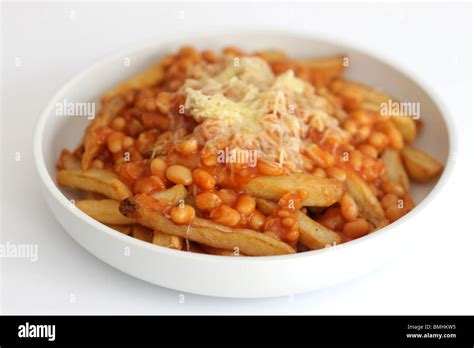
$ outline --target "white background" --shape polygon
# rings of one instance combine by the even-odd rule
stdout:
[[[39,244],[39,258],[37,262],[13,259],[1,259],[2,312],[10,314],[134,313],[165,314],[198,313],[203,314],[244,313],[267,314],[277,313],[298,314],[474,314],[474,239],[472,195],[473,152],[472,139],[472,13],[470,4],[391,4],[341,4],[290,4],[269,2],[260,4],[201,3],[197,4],[178,3],[146,4],[125,3],[115,4],[2,4],[2,133],[1,230],[3,242]],[[354,45],[371,52],[387,55],[416,71],[441,97],[455,117],[459,143],[455,171],[448,185],[423,213],[403,226],[413,232],[413,244],[400,251],[400,258],[375,272],[354,280],[315,292],[292,297],[257,300],[234,300],[184,294],[184,303],[180,303],[180,293],[149,284],[126,275],[101,262],[78,245],[63,231],[43,202],[32,158],[32,137],[35,121],[50,97],[67,79],[99,58],[124,46],[177,32],[186,33],[217,31],[224,29],[272,28],[285,29],[350,40]],[[21,67],[15,67],[16,56],[21,60]],[[21,161],[15,161],[15,153],[21,153]]]

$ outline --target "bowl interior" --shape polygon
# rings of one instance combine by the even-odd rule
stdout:
[[[231,45],[251,51],[275,48],[284,50],[292,57],[302,58],[321,57],[336,54],[346,54],[349,58],[349,67],[345,74],[346,77],[362,82],[381,90],[399,100],[419,103],[423,127],[414,144],[427,151],[442,163],[446,165],[449,149],[448,128],[439,108],[429,95],[413,80],[397,69],[367,54],[352,48],[316,39],[289,34],[273,33],[250,33],[246,34],[217,34],[210,37],[201,37],[173,40],[173,42],[149,44],[131,52],[120,53],[112,57],[101,60],[93,66],[75,77],[53,99],[46,110],[47,118],[44,124],[42,143],[42,151],[47,171],[53,182],[56,171],[55,165],[62,148],[74,149],[79,143],[85,128],[90,121],[87,116],[64,116],[57,109],[71,102],[80,103],[95,103],[95,110],[100,109],[99,98],[109,89],[155,62],[162,56],[176,50],[181,46],[190,44],[199,49],[209,48],[216,49]],[[414,200],[418,203],[426,197],[436,184],[437,180],[421,186],[413,183],[412,192]],[[71,192],[63,191],[68,199],[76,198]]]

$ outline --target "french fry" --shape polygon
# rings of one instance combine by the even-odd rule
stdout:
[[[297,251],[298,253],[310,251],[311,249],[304,245],[300,243],[298,243],[297,246]]]
[[[102,200],[80,200],[75,203],[78,208],[85,213],[100,222],[105,224],[120,225],[130,225],[135,224],[135,221],[122,215],[119,210],[120,201],[108,199],[104,199]]]
[[[406,193],[408,193],[410,188],[408,176],[403,165],[399,151],[389,148],[387,148],[383,153],[381,157],[385,167],[387,174],[389,180],[402,186]]]
[[[333,56],[321,58],[294,60],[294,62],[298,65],[313,69],[326,70],[337,70],[341,72],[345,69],[344,62],[345,55],[336,55],[338,56]]]
[[[300,211],[297,211],[297,218],[300,228],[300,237],[299,242],[311,250],[320,249],[329,246],[341,243],[341,238],[339,234],[327,228]],[[267,215],[270,215],[278,209],[278,204],[269,200],[258,198],[257,201],[257,206],[260,211]]]
[[[345,70],[345,66],[344,61],[345,57],[341,55],[342,56],[335,56],[324,58],[312,59],[298,60],[294,61],[295,66],[297,71],[301,69],[310,73],[311,77],[310,79],[313,84],[319,87],[328,85],[335,79],[339,78]]]
[[[402,135],[403,139],[408,143],[410,143],[414,141],[416,137],[417,133],[417,126],[415,120],[411,116],[405,115],[401,115],[399,116],[395,116],[391,117],[391,121]]]
[[[84,171],[88,170],[92,161],[99,153],[99,152],[104,145],[104,134],[103,136],[104,127],[108,126],[112,120],[123,110],[126,105],[125,99],[121,96],[117,95],[104,103],[102,108],[91,123],[87,128],[83,141],[84,145],[84,151],[81,164]]]
[[[287,60],[288,57],[284,51],[272,49],[268,49],[270,50],[261,51],[257,52],[257,55],[269,62],[273,62],[278,61]]]
[[[347,176],[346,183],[347,190],[356,203],[361,214],[373,224],[376,228],[383,223],[385,218],[383,209],[380,203],[366,182],[354,172],[350,170],[346,171]]]
[[[109,227],[117,231],[126,235],[130,235],[132,231],[132,225],[106,225]]]
[[[342,95],[347,94],[358,94],[361,98],[360,102],[366,102],[380,106],[381,103],[387,102],[391,98],[387,95],[379,91],[377,91],[366,85],[361,83],[345,79],[340,79],[334,81],[331,85],[331,89],[334,93]]]
[[[245,192],[255,196],[276,201],[280,199],[285,193],[300,190],[306,190],[307,196],[303,201],[303,206],[316,206],[323,207],[332,205],[340,200],[344,192],[343,184],[339,180],[328,178],[321,178],[314,175],[303,173],[297,173],[283,176],[262,176],[251,179],[243,188]]]
[[[80,169],[81,167],[81,163],[79,158],[66,149],[63,149],[57,162],[57,168],[60,170],[64,169],[71,170]]]
[[[61,186],[93,192],[99,193],[109,198],[117,200],[121,200],[126,198],[132,196],[132,193],[126,185],[118,179],[117,175],[111,172],[101,169],[90,169],[85,172],[81,170],[62,170],[57,173],[56,181]]]
[[[184,250],[185,250],[189,252],[201,254],[206,254],[206,253],[203,248],[203,245],[195,242],[190,242],[185,240],[185,245]]]
[[[443,166],[436,160],[427,154],[422,151],[410,146],[407,146],[403,148],[401,153],[402,155],[403,162],[410,178],[418,182],[426,182],[435,177],[439,175],[443,169]]]
[[[256,207],[257,207],[259,211],[266,215],[270,215],[274,213],[278,210],[279,206],[276,202],[268,200],[269,199],[260,198],[256,198]]]
[[[154,235],[152,241],[153,244],[173,249],[181,250],[183,246],[183,238],[169,234],[164,232],[154,230]]]
[[[166,190],[152,194],[151,196],[155,199],[159,200],[162,199],[169,201],[171,204],[175,205],[179,203],[180,201],[185,199],[187,195],[187,191],[184,185],[180,184],[178,184]]]
[[[83,193],[82,191],[81,199],[84,200],[98,200],[105,199],[108,198],[103,195],[98,193],[88,191],[84,191]]]
[[[304,245],[313,250],[318,249],[324,248],[328,246],[332,246],[341,243],[341,236],[337,233],[329,229],[311,218],[302,212],[298,210],[297,216],[300,227],[300,237],[299,242]]]
[[[147,242],[152,243],[154,234],[153,230],[141,225],[137,224],[134,224],[132,228],[131,236],[137,239]]]
[[[365,101],[361,102],[357,105],[357,108],[360,108],[366,110],[375,112],[380,113],[380,105]]]
[[[142,88],[149,87],[156,85],[163,81],[165,73],[162,62],[156,64],[139,74],[134,76],[108,92],[104,95],[104,99],[109,99],[121,94],[129,90],[134,89],[138,89]]]
[[[239,253],[237,249],[235,250],[228,250],[216,248],[204,245],[201,245],[201,247],[207,254],[225,256],[246,256],[241,253]]]
[[[293,248],[287,244],[276,240],[264,234],[252,230],[231,228],[216,224],[210,221],[199,218],[195,218],[190,225],[177,225],[163,215],[158,211],[152,208],[154,199],[148,196],[140,194],[121,202],[120,209],[121,213],[126,216],[136,220],[142,225],[196,242],[217,248],[228,250],[234,250],[235,247],[241,252],[247,255],[257,256],[290,254],[296,252]]]

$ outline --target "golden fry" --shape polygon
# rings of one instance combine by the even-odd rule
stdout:
[[[332,205],[340,200],[344,192],[343,184],[338,179],[322,178],[310,174],[302,173],[298,173],[282,176],[262,176],[251,179],[244,187],[245,192],[255,196],[272,200],[277,201],[287,192],[302,190],[306,190],[307,196],[303,201],[303,206],[315,206],[324,207]]]
[[[400,115],[402,116],[397,116],[391,117],[391,121],[402,135],[404,140],[408,143],[410,143],[414,141],[416,137],[417,133],[417,126],[415,121],[412,117],[407,115],[408,116]]]
[[[100,193],[109,198],[117,200],[121,200],[131,196],[132,194],[129,188],[122,182],[118,178],[116,174],[102,169],[90,169],[84,173],[82,170],[62,170],[57,173],[56,179],[59,185],[66,187],[84,190],[85,191]]]
[[[159,84],[164,78],[164,68],[161,62],[156,64],[139,74],[122,83],[104,95],[104,99],[109,99],[121,94],[129,90],[133,89],[137,89],[149,87]]]
[[[81,164],[80,159],[70,152],[69,150],[63,149],[57,162],[57,168],[61,170],[63,169],[70,170],[74,170],[79,169],[81,168]]]
[[[345,68],[344,63],[344,56],[340,55],[338,56],[334,56],[323,58],[306,59],[300,60],[294,60],[295,64],[301,66],[313,69],[326,70],[333,69],[342,73]]]
[[[147,242],[152,243],[154,234],[153,230],[141,225],[137,224],[134,224],[132,228],[131,236],[137,239]]]
[[[120,201],[108,199],[104,199],[102,200],[82,200],[76,201],[76,206],[82,211],[96,220],[105,224],[120,225],[130,225],[135,223],[135,221],[122,215],[119,210]]]
[[[379,201],[365,181],[355,173],[351,171],[347,171],[347,177],[346,182],[347,190],[358,206],[360,213],[376,227],[382,224],[385,218],[383,209]]]
[[[187,191],[184,185],[180,184],[178,184],[166,190],[152,194],[151,196],[155,199],[159,200],[162,199],[169,201],[172,205],[176,205],[177,204],[181,201],[185,199],[187,195]]]
[[[131,218],[135,219],[142,225],[196,242],[217,248],[229,250],[236,248],[241,252],[247,255],[259,256],[289,254],[296,252],[293,248],[287,244],[276,240],[264,234],[252,230],[231,228],[216,224],[208,220],[199,218],[195,218],[190,225],[177,225],[160,213],[152,208],[153,202],[148,199],[154,199],[143,195],[136,195],[135,197],[127,199],[121,202],[120,209],[121,213]]]
[[[133,227],[132,225],[106,225],[109,227],[113,229],[126,235],[130,235],[132,231]]]
[[[436,160],[424,152],[415,148],[407,146],[402,149],[402,158],[410,178],[418,182],[425,182],[439,175],[443,169],[443,166]]]
[[[386,169],[387,175],[389,180],[402,186],[406,193],[408,193],[410,187],[409,183],[409,179],[402,162],[401,157],[399,152],[390,148],[386,148],[381,157],[383,162]]]
[[[311,250],[320,249],[329,246],[341,243],[341,238],[339,234],[327,228],[302,212],[298,210],[297,217],[300,228],[300,237],[299,242]],[[257,206],[260,211],[267,215],[272,214],[279,207],[277,203],[264,199],[259,198],[257,201]]]
[[[216,248],[204,245],[201,245],[201,248],[208,254],[224,256],[246,256],[241,253],[238,252],[238,249],[234,250],[228,250]]]
[[[269,62],[273,62],[278,61],[287,60],[288,57],[284,51],[272,49],[268,49],[270,50],[261,51],[257,52],[257,55]]]
[[[379,91],[377,91],[366,85],[361,83],[345,79],[335,80],[331,85],[331,90],[337,94],[341,94],[342,95],[352,93],[359,95],[361,98],[360,102],[367,102],[372,104],[379,105],[391,99],[389,96]]]
[[[159,231],[154,231],[154,234],[152,242],[153,244],[173,249],[181,250],[183,246],[183,238]]]
[[[87,127],[83,142],[84,144],[84,153],[82,157],[82,169],[85,171],[89,169],[91,163],[99,153],[103,146],[105,141],[103,133],[104,131],[104,127],[108,126],[112,120],[123,110],[126,105],[126,101],[122,96],[118,95],[105,102],[100,112],[95,117],[91,124]]]

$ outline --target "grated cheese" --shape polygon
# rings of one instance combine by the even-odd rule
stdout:
[[[338,121],[326,113],[327,101],[316,94],[313,87],[305,81],[296,77],[292,69],[276,77],[267,62],[257,57],[247,57],[237,58],[227,57],[222,61],[202,67],[196,78],[186,80],[180,91],[186,95],[185,109],[186,114],[194,118],[199,124],[194,131],[204,146],[203,153],[211,153],[224,147],[257,150],[258,156],[278,163],[293,162],[293,169],[302,170],[302,160],[301,153],[310,127],[314,127],[320,131],[327,130],[336,133],[344,132],[338,127]]]

